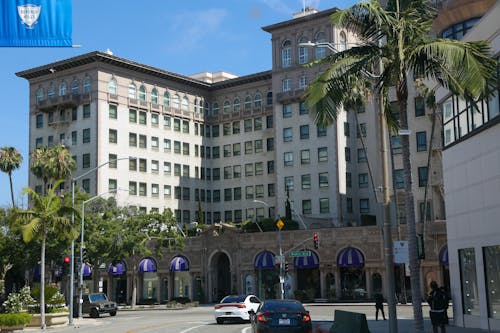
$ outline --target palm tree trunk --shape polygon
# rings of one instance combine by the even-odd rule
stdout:
[[[45,230],[43,230],[41,248],[41,252],[40,283],[40,303],[41,325],[41,330],[45,330],[46,326],[45,317],[45,251],[46,241]]]
[[[13,190],[12,173],[10,170],[8,173],[10,185],[10,189],[12,202],[12,207],[15,208],[14,194]]]

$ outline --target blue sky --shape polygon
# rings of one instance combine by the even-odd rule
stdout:
[[[0,48],[0,63],[0,147],[13,146],[22,153],[24,160],[22,167],[14,172],[13,179],[16,203],[21,204],[21,191],[28,183],[28,126],[29,100],[28,81],[14,76],[16,72],[89,52],[109,49],[117,56],[180,74],[187,75],[203,71],[216,71],[223,70],[240,76],[271,69],[271,50],[270,35],[260,27],[291,19],[293,13],[299,11],[303,5],[303,0],[187,0],[183,1],[165,0],[122,1],[106,0],[74,0],[73,5],[73,44],[81,45],[81,48]],[[305,0],[307,6],[322,10],[334,7],[345,8],[354,4],[358,0]],[[0,207],[11,206],[8,175],[0,173]]]

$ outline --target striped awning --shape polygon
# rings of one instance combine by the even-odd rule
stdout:
[[[171,261],[169,267],[169,271],[172,272],[189,271],[189,262],[187,258],[183,256],[175,256]]]
[[[297,269],[307,269],[318,268],[319,266],[319,258],[317,254],[313,251],[309,251],[311,252],[311,256],[303,257],[296,257],[294,261],[294,267]]]
[[[62,266],[56,266],[55,270],[54,274],[55,272],[55,277],[58,278],[62,277],[63,274],[63,270]]]
[[[446,245],[442,247],[439,253],[439,261],[441,265],[449,265],[448,250],[448,249],[447,245]]]
[[[357,249],[352,247],[348,247],[341,251],[337,258],[337,267],[360,267],[364,266],[364,257],[360,250]]]
[[[140,261],[139,266],[138,272],[140,273],[155,272],[157,271],[157,268],[155,263],[152,259],[148,258],[145,258]]]
[[[273,269],[275,268],[275,257],[273,253],[269,251],[261,251],[256,257],[254,261],[254,268],[258,270],[262,270]]]
[[[115,265],[110,265],[108,269],[108,274],[115,276],[116,275],[120,275],[125,274],[126,270],[125,266],[123,263],[119,263]]]
[[[83,266],[83,277],[87,277],[91,276],[92,272],[92,269],[90,265],[86,263],[84,263]]]

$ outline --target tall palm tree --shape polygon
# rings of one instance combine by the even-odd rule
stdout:
[[[379,77],[373,78],[373,86],[377,92],[386,95],[389,87],[395,87],[400,120],[398,125],[402,129],[408,129],[407,107],[408,101],[409,75],[415,74],[438,83],[457,95],[472,101],[485,98],[495,89],[496,61],[489,57],[490,46],[485,41],[466,42],[430,37],[431,24],[437,12],[429,0],[400,0],[389,0],[386,8],[382,7],[377,0],[361,2],[347,9],[332,14],[332,23],[335,27],[349,30],[356,34],[361,42],[354,47],[331,55],[317,62],[328,65],[327,70],[317,77],[306,91],[307,100],[317,123],[321,125],[328,125],[335,122],[336,117],[344,101],[349,99],[353,86],[359,85],[359,77],[368,70],[378,67],[380,61],[383,68]],[[421,305],[420,274],[420,264],[418,259],[414,201],[412,190],[410,147],[408,136],[402,136],[403,163],[405,179],[406,204],[412,295],[416,331],[423,331],[423,321]],[[387,108],[383,111],[388,118],[393,118]]]
[[[63,145],[57,145],[50,148],[44,147],[40,147],[34,150],[31,154],[31,170],[36,177],[43,179],[45,191],[46,191],[47,186],[51,186],[54,181],[60,179],[67,179],[76,168],[76,163],[67,148]]]
[[[18,169],[22,163],[23,159],[22,155],[13,147],[2,147],[0,150],[0,170],[8,174],[9,178],[11,195],[12,202],[12,206],[15,207],[14,193],[13,188],[12,175],[12,171]]]
[[[15,223],[21,226],[23,239],[26,243],[39,240],[41,243],[41,273],[40,296],[41,322],[41,328],[45,330],[45,295],[44,293],[45,287],[44,283],[45,279],[45,250],[47,237],[55,237],[61,239],[67,239],[68,235],[76,236],[75,231],[69,217],[73,211],[78,217],[78,211],[73,209],[69,202],[60,197],[56,194],[55,190],[62,180],[55,182],[53,187],[48,190],[46,195],[39,194],[30,188],[25,188],[22,194],[28,194],[31,205],[29,209],[25,210],[17,210],[14,214],[14,219]]]

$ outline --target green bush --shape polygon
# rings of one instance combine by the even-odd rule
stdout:
[[[0,326],[14,326],[25,325],[31,322],[32,317],[30,314],[24,313],[8,313],[6,314],[0,314]]]
[[[54,295],[55,294],[59,292],[59,288],[55,286],[50,285],[46,285],[45,288],[44,295],[45,293],[45,300],[47,300],[51,299]],[[40,303],[40,287],[38,286],[31,289],[31,295],[35,300],[36,302]]]

